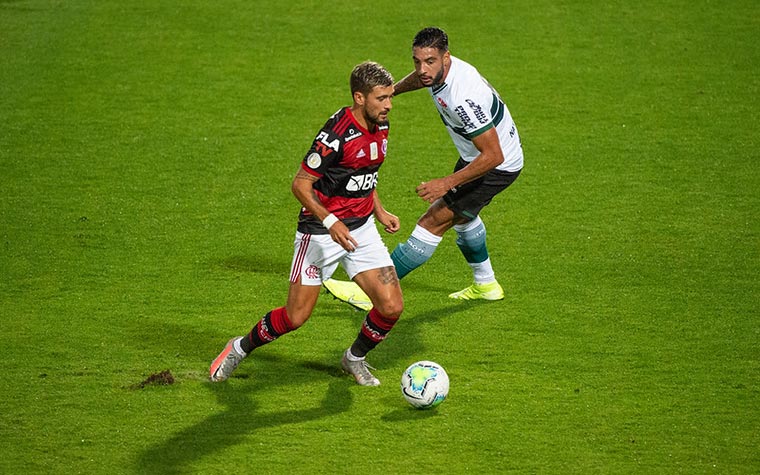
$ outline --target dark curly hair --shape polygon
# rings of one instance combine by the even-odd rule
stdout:
[[[414,38],[412,45],[413,48],[417,47],[424,48],[430,47],[435,48],[442,52],[447,52],[449,47],[448,36],[442,29],[435,27],[427,27],[418,32]]]

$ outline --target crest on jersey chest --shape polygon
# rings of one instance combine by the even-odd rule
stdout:
[[[380,152],[378,152],[378,142],[371,142],[369,145],[370,156],[370,160],[372,161],[376,160],[381,157],[385,157],[387,153],[387,146],[388,142],[387,138],[383,138],[380,143],[379,148]]]

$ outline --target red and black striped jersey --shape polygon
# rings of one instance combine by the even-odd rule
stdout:
[[[372,215],[374,208],[373,194],[377,184],[378,171],[386,156],[389,124],[377,126],[372,133],[357,123],[349,107],[345,107],[336,112],[325,124],[315,138],[301,165],[306,172],[318,178],[313,187],[316,196],[327,209],[337,217],[351,230],[358,228]],[[329,232],[315,216],[302,207],[297,228],[301,232],[311,234],[325,234]]]

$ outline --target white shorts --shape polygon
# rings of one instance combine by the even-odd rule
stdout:
[[[320,286],[324,280],[329,279],[340,263],[351,279],[357,274],[372,269],[394,266],[389,254],[375,225],[374,217],[370,217],[366,223],[350,233],[359,245],[354,251],[348,252],[331,238],[329,234],[318,235],[296,232],[294,256],[291,267],[290,282],[295,283],[300,275],[302,285],[311,286]]]

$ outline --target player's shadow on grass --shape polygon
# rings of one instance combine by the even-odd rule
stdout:
[[[261,273],[266,273],[276,275],[281,275],[285,280],[289,272],[290,260],[278,260],[269,255],[243,256],[237,255],[210,262],[213,267],[220,267],[225,270],[240,272]]]
[[[339,414],[348,410],[354,401],[349,387],[355,386],[352,380],[337,377],[337,372],[317,363],[304,363],[304,367],[325,371],[333,377],[329,384],[325,395],[318,406],[314,407],[276,412],[259,412],[260,404],[251,397],[255,389],[247,385],[223,383],[207,383],[220,405],[226,407],[222,412],[212,415],[194,425],[183,430],[161,443],[144,451],[139,457],[136,463],[136,472],[141,473],[159,473],[163,474],[188,473],[194,461],[220,454],[229,447],[244,443],[251,447],[261,447],[262,453],[250,453],[251,460],[264,460],[267,456],[267,440],[262,439],[258,445],[252,437],[257,431],[268,428],[317,420]],[[287,384],[299,384],[290,380]]]
[[[245,443],[247,447],[258,447],[255,440],[256,432],[263,429],[323,419],[348,411],[353,403],[351,388],[356,386],[353,380],[344,376],[337,366],[311,361],[301,362],[300,367],[311,370],[294,379],[292,371],[286,385],[298,385],[306,378],[313,380],[315,371],[328,375],[330,379],[325,395],[317,406],[276,412],[261,409],[261,404],[252,397],[260,389],[273,389],[268,382],[281,383],[262,374],[249,384],[243,383],[245,372],[233,376],[232,381],[225,383],[206,383],[223,410],[177,433],[159,444],[149,448],[140,454],[136,462],[136,472],[141,473],[187,473],[194,462],[205,458],[212,457],[230,447]],[[412,353],[424,351],[424,345],[419,337],[422,326],[433,324],[442,319],[455,318],[463,306],[479,305],[483,302],[452,302],[434,309],[415,314],[411,311],[409,317],[401,321],[393,336],[383,343],[383,350],[374,355],[381,367],[391,367],[407,361]],[[436,416],[437,410],[421,411],[403,407],[381,417],[385,422],[421,420]],[[266,373],[278,374],[277,365],[291,366],[293,361],[282,361],[277,357],[263,353],[256,358],[275,366]],[[208,340],[208,335],[201,332],[190,340],[201,342]],[[251,453],[252,459],[266,457],[266,453]],[[161,330],[165,331],[174,324],[160,323]],[[142,331],[151,334],[154,329],[145,329],[143,324]],[[266,441],[262,439],[262,450],[266,450]],[[169,349],[180,353],[183,347]],[[357,321],[363,318],[362,314],[357,314]],[[211,355],[217,348],[206,351]]]
[[[428,351],[428,347],[424,341],[425,327],[433,325],[443,320],[461,318],[460,312],[467,308],[477,308],[481,306],[496,309],[494,302],[476,301],[457,301],[451,300],[433,309],[417,312],[413,305],[406,308],[400,319],[387,338],[372,354],[370,358],[377,363],[378,368],[386,368],[400,365],[411,364],[412,355],[424,354]],[[321,297],[332,303],[332,311],[334,317],[350,316],[358,328],[367,313],[355,309],[348,305],[333,299],[329,294],[325,294]],[[340,314],[333,309],[341,309]],[[438,347],[437,351],[444,351]]]
[[[450,301],[436,309],[420,312],[410,317],[415,320],[415,323],[422,324],[422,323],[427,324],[434,323],[449,318],[456,318],[457,314],[462,313],[463,309],[474,308],[482,305],[487,306],[493,306],[493,302],[487,302],[482,300],[466,301],[462,301],[450,300]]]

